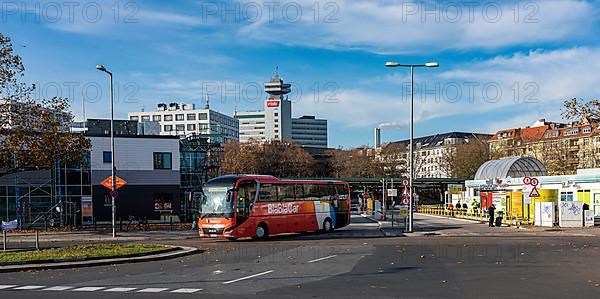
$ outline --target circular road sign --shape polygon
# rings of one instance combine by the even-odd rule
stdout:
[[[110,192],[110,196],[116,198],[118,197],[118,192],[119,191],[115,190]]]
[[[530,185],[531,184],[532,178],[528,176],[523,179],[523,183],[526,185]]]
[[[539,180],[536,178],[532,178],[531,181],[531,185],[534,186],[534,187],[539,185]]]
[[[408,186],[409,184],[409,180],[406,178],[405,177],[402,181],[402,183],[404,186]]]
[[[409,204],[409,199],[407,198],[403,198],[402,200],[402,204],[407,205]]]

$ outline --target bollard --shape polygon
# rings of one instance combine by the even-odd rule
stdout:
[[[6,251],[7,245],[7,238],[6,231],[3,230],[3,251]]]
[[[36,229],[35,238],[35,244],[36,250],[39,250],[39,233]]]

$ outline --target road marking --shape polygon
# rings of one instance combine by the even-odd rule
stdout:
[[[136,291],[139,293],[158,293],[169,289],[167,288],[147,288]]]
[[[27,285],[29,286],[24,286],[12,289],[15,290],[34,290],[44,288],[47,286],[31,285]]]
[[[328,259],[338,256],[336,255],[329,255],[331,256],[327,256],[322,258],[315,259],[307,262],[308,263],[312,263]]]
[[[130,288],[118,287],[114,287],[116,288],[112,288],[104,290],[104,292],[126,292],[135,290],[138,288]]]
[[[260,276],[268,274],[272,272],[274,272],[274,270],[271,270],[267,271],[260,273],[244,277],[229,281],[223,282],[223,284],[229,284],[244,280]]]
[[[73,291],[90,292],[92,292],[104,289],[107,287],[80,287],[82,288],[74,289]]]
[[[18,285],[0,285],[0,289],[6,289],[15,287]]]
[[[177,289],[170,292],[173,293],[194,293],[200,291],[204,290],[203,289],[185,288],[180,288],[182,289]]]
[[[73,288],[75,287],[67,286],[53,286],[55,287],[50,287],[43,290],[46,291],[61,291],[68,290]]]

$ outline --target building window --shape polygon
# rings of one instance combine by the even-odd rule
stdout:
[[[190,114],[187,114],[187,120],[191,120],[192,121],[196,120],[196,114],[192,114],[194,113]]]
[[[167,153],[155,152],[154,155],[154,169],[172,169],[172,153]]]
[[[208,117],[207,113],[199,113],[198,118],[199,116],[199,120],[207,120],[208,118]]]
[[[586,127],[583,129],[583,133],[587,134],[592,132],[592,131],[591,127]]]
[[[164,127],[164,131],[167,132],[171,132],[173,128],[173,126],[171,125],[165,125]]]
[[[278,122],[278,119],[274,119],[274,122]]]
[[[185,126],[182,124],[177,124],[175,128],[176,131],[183,131],[185,130]]]
[[[176,114],[176,121],[183,121],[184,119],[184,114]]]
[[[139,120],[139,116],[131,116],[130,119],[132,121],[138,121]]]
[[[278,113],[274,113],[274,116],[278,116],[279,114]]]
[[[112,156],[110,151],[104,151],[103,154],[103,163],[111,163],[112,161]]]
[[[195,131],[196,129],[196,128],[195,124],[188,124],[187,126],[187,130],[190,131]]]
[[[172,121],[173,119],[173,115],[165,115],[164,117],[164,121]]]
[[[150,116],[149,115],[146,115],[142,116],[142,121],[150,121]]]
[[[152,121],[161,121],[161,115],[154,115],[152,119],[154,120]]]

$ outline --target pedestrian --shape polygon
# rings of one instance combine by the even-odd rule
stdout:
[[[488,207],[489,225],[489,227],[494,227],[494,221],[495,207],[493,204]]]

